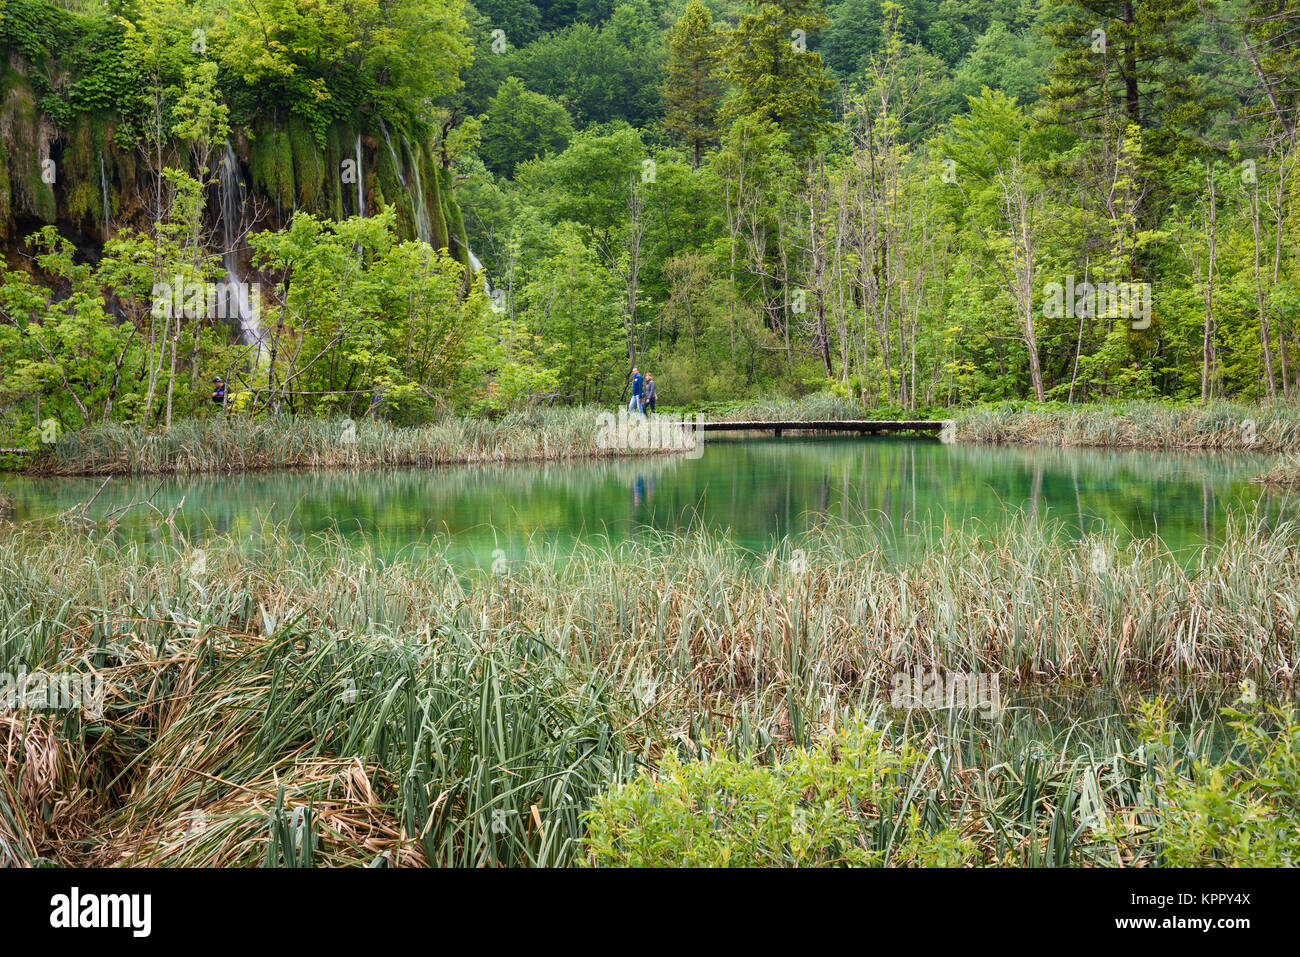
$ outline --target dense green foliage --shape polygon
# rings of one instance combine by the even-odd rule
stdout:
[[[922,756],[909,748],[891,749],[880,734],[858,727],[820,743],[810,751],[798,749],[776,768],[764,767],[749,754],[737,760],[725,754],[684,764],[671,753],[653,777],[646,775],[598,799],[588,819],[587,851],[595,864],[641,867],[880,866],[896,851],[895,864],[923,863],[955,867],[975,858],[975,845],[953,830],[929,834],[918,827],[896,848],[890,839],[878,843],[864,839],[873,825],[888,832],[898,830],[893,812],[903,796],[907,771],[914,771]]]
[[[592,392],[591,371],[558,369],[560,394],[590,400],[622,390],[628,364],[652,367],[668,401],[681,402],[833,389],[871,404],[908,408],[1027,397],[1068,401],[1141,396],[1270,398],[1295,391],[1300,328],[1294,74],[1300,66],[1299,13],[1241,0],[1199,5],[1178,0],[1102,4],[1049,0],[1008,5],[968,0],[711,3],[692,2],[620,5],[605,21],[585,11],[560,29],[610,30],[639,16],[657,38],[661,99],[652,118],[634,103],[615,116],[592,109],[590,91],[521,68],[551,59],[555,33],[545,33],[469,67],[465,108],[484,112],[491,92],[509,75],[566,107],[578,132],[568,146],[507,171],[463,153],[463,197],[471,234],[513,316],[548,339],[556,326],[548,309],[522,293],[553,270],[555,255],[588,257],[610,286],[603,324],[627,356]],[[561,172],[613,133],[611,119],[628,124],[636,139],[601,160],[603,174],[623,177],[598,211],[584,202],[588,181],[570,187]],[[492,11],[478,28],[510,31],[517,7]],[[1149,294],[1149,308],[1121,300],[1130,291]],[[1109,285],[1095,297],[1076,292],[1084,283]],[[612,89],[632,75],[631,66],[608,78]],[[573,248],[575,223],[586,252]]]
[[[661,402],[674,405],[822,392],[903,411],[1002,399],[1076,402],[1140,397],[1272,399],[1294,393],[1300,369],[1296,119],[1300,13],[1253,0],[1025,1],[1008,6],[984,0],[633,0],[542,5],[523,0],[404,0],[400,3],[279,0],[257,13],[241,4],[155,0],[113,8],[16,0],[6,4],[0,41],[16,55],[0,74],[7,152],[0,190],[8,272],[33,272],[44,287],[70,281],[49,262],[20,266],[24,238],[40,223],[98,238],[111,218],[160,244],[160,223],[189,224],[169,240],[169,255],[211,282],[223,247],[215,185],[231,140],[262,210],[244,227],[273,234],[240,244],[240,268],[258,270],[278,332],[272,355],[222,354],[222,324],[145,329],[131,301],[106,302],[99,317],[83,280],[78,331],[54,332],[74,306],[57,294],[41,309],[5,315],[6,352],[23,358],[0,369],[8,442],[32,442],[38,412],[68,427],[117,418],[158,423],[205,408],[197,382],[218,369],[238,377],[251,407],[363,411],[364,396],[389,396],[381,412],[414,421],[445,406],[496,413],[523,402],[611,403],[625,398],[631,365],[654,370]],[[447,253],[430,274],[367,228],[326,225],[391,209],[392,239],[418,238]],[[373,262],[357,290],[340,254],[361,236]],[[464,279],[461,306],[446,299],[473,246],[486,265],[486,281]],[[180,209],[169,167],[199,182],[198,208]],[[147,359],[125,331],[97,329],[133,315]],[[45,183],[43,162],[58,155],[63,182]],[[190,395],[175,396],[175,368],[189,372]],[[125,292],[101,266],[99,293]],[[176,270],[154,252],[153,279]],[[100,241],[91,259],[123,252]]]

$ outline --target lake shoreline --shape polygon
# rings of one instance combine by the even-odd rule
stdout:
[[[1223,451],[1260,454],[1300,452],[1300,405],[1255,406],[1219,400],[1203,405],[1150,400],[1134,400],[1111,405],[1037,405],[1014,403],[977,406],[954,413],[956,441],[996,445],[1022,445],[1162,451]]]
[[[619,411],[590,406],[517,412],[502,419],[456,418],[416,427],[395,427],[381,421],[287,417],[254,419],[224,418],[185,421],[164,432],[110,425],[68,435],[13,471],[36,477],[181,475],[314,470],[406,468],[611,460],[691,452],[671,438],[666,447],[601,446],[601,425]],[[1300,453],[1300,406],[1259,407],[1219,401],[1202,406],[1153,401],[1133,401],[1114,405],[1040,406],[1017,403],[984,405],[945,413],[953,423],[950,438],[956,444],[1070,447],[1139,451],[1236,452],[1253,454]],[[849,401],[819,396],[736,405],[708,414],[710,422],[784,418],[791,421],[869,419],[876,413]],[[675,421],[690,427],[690,412],[666,411],[654,420],[661,428]],[[1266,474],[1258,481],[1279,485],[1300,485],[1300,480]],[[350,442],[340,440],[350,422],[354,431]]]

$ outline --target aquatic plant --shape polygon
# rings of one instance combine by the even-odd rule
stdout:
[[[1268,407],[1222,401],[1198,404],[1134,400],[1112,404],[1069,405],[1065,404],[1004,403],[977,406],[956,413],[955,439],[962,441],[1002,444],[1037,444],[1138,449],[1213,449],[1265,453],[1300,450],[1300,406],[1279,403]]]
[[[1300,458],[1289,456],[1278,462],[1257,480],[1262,483],[1293,488],[1300,487]]]
[[[530,461],[552,461],[680,450],[681,443],[662,442],[643,448],[617,448],[603,441],[602,409],[590,407],[574,409],[537,408],[509,414],[499,420],[447,417],[425,426],[401,427],[376,418],[264,416],[258,417],[239,415],[202,420],[188,419],[163,432],[113,423],[65,435],[42,450],[30,465],[33,472],[50,475],[183,474],[279,469],[363,468]]]
[[[758,556],[703,530],[640,541],[633,563],[626,547],[592,542],[558,562],[554,547],[539,539],[525,556],[476,571],[451,566],[439,545],[387,562],[333,534],[295,543],[274,527],[195,545],[160,527],[160,542],[130,545],[73,520],[0,531],[0,670],[99,675],[105,689],[99,710],[4,711],[0,727],[0,858],[11,864],[563,864],[631,862],[629,809],[679,814],[726,794],[761,796],[775,810],[809,807],[791,790],[804,773],[825,789],[827,840],[788,847],[788,828],[749,842],[757,860],[774,863],[1125,865],[1160,863],[1180,820],[1213,780],[1184,769],[1222,766],[1234,778],[1287,766],[1285,750],[1267,768],[1225,751],[1209,724],[1170,724],[1159,748],[1117,728],[1074,721],[1044,740],[1026,736],[1021,714],[894,710],[889,683],[899,672],[998,673],[1005,692],[1068,680],[1108,688],[1161,679],[1252,678],[1260,689],[1294,678],[1300,574],[1294,531],[1233,519],[1221,547],[1179,564],[1157,545],[1101,543],[1107,557],[1026,521],[991,543],[975,529],[956,529],[901,568],[864,532],[806,535]],[[869,815],[847,815],[861,795],[835,764],[858,752],[875,775]],[[663,793],[670,781],[697,782],[700,791],[674,806]],[[1231,831],[1204,857],[1231,862]],[[1294,821],[1294,807],[1273,795],[1274,821]],[[1263,799],[1260,784],[1235,797],[1247,812]],[[584,851],[592,807],[607,822]],[[715,862],[720,844],[711,838],[693,860]],[[836,729],[863,726],[852,752]],[[730,810],[725,827],[750,827]]]

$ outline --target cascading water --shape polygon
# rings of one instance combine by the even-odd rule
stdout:
[[[472,251],[472,249],[466,248],[470,264],[470,269],[474,274],[478,274],[484,268],[481,262]],[[492,290],[488,279],[485,272],[482,280],[485,294],[492,299]]]
[[[427,208],[425,207],[420,169],[417,158],[408,141],[403,140],[404,145],[411,155],[415,186],[415,194],[411,197],[415,229],[418,238],[427,244],[430,240],[431,232]],[[392,142],[386,127],[381,120],[379,125],[393,160],[394,166],[403,189],[410,193],[410,187],[404,172],[404,165]]]
[[[362,162],[362,144],[360,131],[358,132],[355,142],[356,175],[357,181],[357,203],[359,216],[365,217],[364,180]]]
[[[106,241],[108,237],[110,205],[109,198],[109,188],[103,154],[101,153],[100,157],[101,187],[103,215],[103,236]]]
[[[432,233],[422,181],[422,174],[418,155],[410,143],[406,142],[406,147],[412,158],[413,181],[415,188],[414,205],[415,223],[418,238],[425,243],[431,243]]]
[[[412,204],[414,215],[414,223],[418,238],[425,243],[431,243],[432,232],[424,190],[419,156],[409,140],[403,139],[404,148],[411,158],[412,177],[409,183],[405,174],[402,160],[392,141],[386,126],[381,119],[380,124],[381,132],[390,153],[398,179],[404,190],[410,192],[413,186]],[[467,251],[471,271],[477,275],[483,268],[482,263],[468,247]],[[483,280],[485,293],[490,297],[492,293],[490,285],[485,275]],[[359,152],[358,153],[358,170],[360,165]]]
[[[219,172],[220,208],[220,221],[223,239],[223,264],[225,271],[222,294],[218,298],[220,313],[225,318],[238,318],[241,343],[254,347],[252,364],[256,365],[260,353],[264,334],[260,322],[260,317],[251,300],[248,284],[242,281],[239,275],[238,249],[241,238],[241,209],[247,197],[247,191],[235,153],[227,141]]]
[[[381,117],[379,123],[382,134],[393,161],[396,174],[403,188],[407,188],[407,181],[405,176],[402,162],[392,143],[388,130]]]

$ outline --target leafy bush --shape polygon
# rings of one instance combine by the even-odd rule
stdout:
[[[879,866],[886,863],[886,852],[877,846],[872,831],[900,795],[903,774],[918,762],[918,751],[890,748],[879,732],[869,732],[859,726],[821,743],[809,751],[798,749],[775,767],[760,766],[751,755],[736,759],[722,753],[684,763],[670,752],[655,775],[647,773],[597,798],[587,817],[588,863],[597,866]],[[961,864],[975,852],[973,846],[949,830],[931,835],[915,826],[900,849],[904,863]]]
[[[1171,756],[1171,732],[1167,710],[1161,705],[1147,705],[1138,723],[1142,736],[1159,750],[1164,786],[1158,808],[1155,835],[1162,847],[1161,864],[1178,867],[1232,866],[1249,867],[1300,865],[1300,724],[1294,714],[1274,709],[1264,713],[1229,709],[1225,712],[1236,738],[1224,759],[1212,762],[1203,756],[1187,763]]]

